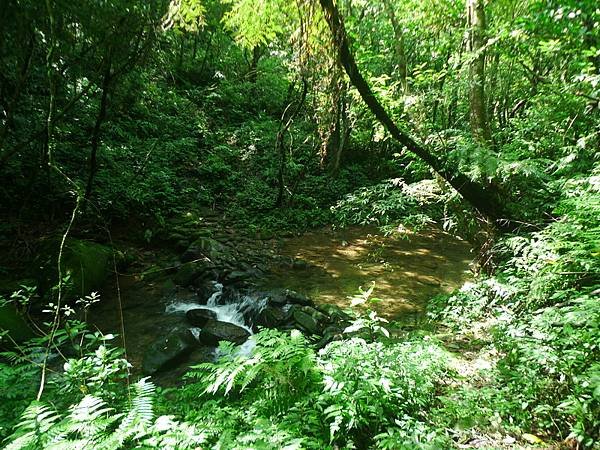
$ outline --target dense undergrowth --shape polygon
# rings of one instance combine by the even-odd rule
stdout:
[[[338,61],[329,31],[317,2],[218,0],[66,2],[7,0],[0,13],[0,251],[0,319],[15,320],[27,335],[17,337],[0,328],[0,443],[10,449],[75,448],[357,449],[539,448],[600,449],[600,201],[598,5],[588,0],[466,2],[487,9],[489,19],[481,48],[468,48],[464,1],[430,0],[401,2],[338,0],[358,68],[393,122],[409,132],[438,163],[436,171],[396,141],[366,105]],[[205,218],[251,238],[275,237],[323,226],[375,225],[388,231],[433,225],[469,240],[479,254],[480,275],[457,292],[432,298],[418,328],[382,321],[375,314],[361,316],[342,338],[318,350],[311,338],[294,331],[263,330],[252,337],[256,345],[249,356],[238,355],[232,346],[222,345],[218,363],[195,366],[176,389],[156,387],[150,379],[134,380],[125,350],[111,345],[112,339],[75,320],[102,298],[85,292],[79,301],[61,302],[70,280],[55,276],[57,255],[63,235],[117,246],[124,242],[151,255],[176,242],[162,237],[182,234],[181,217]],[[503,212],[486,216],[449,185],[449,174],[461,174],[468,185],[493,194]],[[486,85],[484,129],[474,125],[476,85]],[[197,220],[194,231],[211,234],[210,223]],[[479,59],[485,63],[479,84],[472,79]],[[121,263],[107,251],[103,257],[115,271]]]
[[[202,364],[189,371],[185,385],[175,389],[157,389],[144,378],[129,389],[118,379],[127,376],[126,363],[118,349],[109,349],[101,335],[88,333],[80,326],[72,326],[57,337],[72,344],[84,357],[71,357],[61,372],[54,372],[46,389],[46,401],[29,403],[39,377],[40,342],[12,355],[12,364],[2,364],[4,386],[19,382],[21,389],[2,392],[2,434],[11,448],[190,448],[205,447],[234,449],[261,448],[360,448],[405,449],[449,448],[485,435],[488,448],[540,446],[551,440],[577,441],[584,448],[597,448],[600,423],[600,354],[599,251],[599,174],[597,167],[590,176],[567,182],[565,197],[557,205],[553,222],[540,231],[502,238],[494,248],[495,275],[484,276],[453,294],[432,299],[428,308],[429,325],[424,323],[421,331],[405,331],[389,336],[376,316],[359,322],[368,333],[334,342],[318,352],[302,333],[265,330],[252,337],[257,345],[249,356],[239,355],[234,345],[222,345],[218,364]],[[478,366],[473,360],[487,354],[487,364]],[[31,390],[22,389],[29,381]]]

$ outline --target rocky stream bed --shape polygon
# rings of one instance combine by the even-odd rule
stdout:
[[[239,352],[250,352],[253,345],[252,335],[262,327],[302,330],[318,348],[339,337],[352,320],[348,312],[349,298],[361,286],[374,282],[378,302],[372,306],[381,315],[393,320],[406,320],[422,312],[428,298],[438,293],[449,291],[459,286],[471,276],[470,265],[472,258],[468,244],[436,229],[429,229],[418,234],[385,236],[373,228],[356,227],[338,231],[323,229],[300,236],[254,239],[224,229],[218,234],[198,236],[190,239],[179,233],[171,237],[171,248],[179,249],[178,255],[167,249],[159,255],[154,251],[139,251],[134,263],[118,277],[118,291],[114,278],[105,287],[103,301],[91,310],[90,321],[101,331],[120,333],[120,304],[125,328],[125,345],[135,373],[153,375],[161,383],[170,384],[192,364],[214,360],[219,342],[228,341],[239,346]]]

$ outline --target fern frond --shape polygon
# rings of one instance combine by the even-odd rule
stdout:
[[[41,444],[46,434],[59,419],[59,415],[44,404],[34,400],[26,409],[21,416],[21,418],[13,434],[7,440],[11,443],[5,448],[11,450],[16,450],[37,447]]]
[[[148,377],[140,379],[133,387],[134,395],[131,401],[131,405],[127,413],[117,428],[113,433],[97,443],[95,448],[111,450],[122,447],[124,443],[130,440],[138,440],[148,435],[150,429],[154,418],[154,412],[153,407],[155,391],[155,387],[153,383],[148,381]]]

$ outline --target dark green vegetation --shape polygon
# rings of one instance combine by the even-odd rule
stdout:
[[[599,449],[600,443],[600,10],[595,0],[491,0],[107,0],[103,1],[3,0],[0,12],[0,334],[0,443],[10,449],[75,448],[359,449],[532,448]],[[390,233],[436,226],[471,242],[481,273],[458,291],[433,297],[418,322],[374,314],[378,286],[362,291],[341,310],[289,291],[257,292],[258,280],[276,263],[292,271],[306,269],[307,261],[278,259],[269,246],[279,237],[324,226],[342,227],[373,224]],[[122,318],[137,307],[149,312],[138,320],[145,331],[132,349],[108,331],[127,332]],[[159,318],[169,306],[208,301],[208,307],[183,314]],[[114,294],[115,283],[134,286],[138,296]],[[111,309],[118,318],[101,331],[94,329]],[[154,302],[155,291],[176,303]],[[205,351],[220,342],[217,359]],[[191,333],[185,320],[199,327]]]

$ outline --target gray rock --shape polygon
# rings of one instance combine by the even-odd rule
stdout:
[[[246,271],[234,270],[228,274],[224,278],[224,283],[231,284],[242,284],[246,282],[252,278],[252,274]]]
[[[255,320],[255,325],[270,328],[276,328],[282,325],[289,319],[289,315],[280,308],[272,306],[266,306],[257,316]]]
[[[220,341],[228,341],[237,344],[241,344],[247,340],[250,334],[247,330],[229,322],[224,322],[216,320],[209,320],[204,326],[200,332],[199,338],[202,343],[212,346],[217,346]]]
[[[319,350],[323,348],[333,341],[336,340],[341,340],[343,337],[342,330],[335,326],[331,326],[326,328],[323,332],[323,337],[318,341],[316,345],[316,349]]]
[[[184,253],[181,257],[181,262],[187,262],[197,260],[207,256],[210,260],[227,259],[227,247],[216,240],[206,237],[201,237],[193,242]]]
[[[199,302],[205,304],[211,296],[220,290],[217,287],[217,282],[210,280],[208,280],[197,278],[194,283],[196,290]]]
[[[309,268],[310,267],[309,263],[303,260],[299,259],[294,259],[292,264],[292,268],[298,270],[305,270]]]
[[[294,304],[304,306],[313,306],[314,302],[309,298],[304,295],[292,290],[288,289],[276,289],[266,293],[265,297],[267,297],[269,305],[274,306],[278,306],[280,307],[286,304]]]
[[[175,329],[167,334],[156,339],[147,350],[143,358],[142,367],[144,374],[151,375],[161,370],[163,370],[175,365],[177,361],[189,354],[197,344],[191,332],[186,329]]]
[[[197,308],[186,311],[186,317],[190,324],[196,327],[204,327],[209,320],[216,320],[217,316],[216,312],[207,308]]]
[[[330,321],[328,316],[324,314],[316,309],[310,306],[303,306],[299,308],[303,312],[309,315],[313,318],[321,325],[323,325]]]
[[[351,316],[345,312],[339,307],[333,304],[323,304],[316,306],[316,310],[317,309],[326,315],[329,316],[330,322],[336,322],[334,323],[344,322],[348,322],[352,320]]]
[[[204,260],[199,260],[201,261],[190,262],[182,264],[173,279],[176,284],[183,286],[189,286],[194,284],[197,279],[203,278],[205,274],[211,270],[215,266],[210,261]]]

